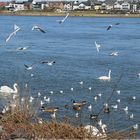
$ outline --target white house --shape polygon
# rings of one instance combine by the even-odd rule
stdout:
[[[114,5],[114,10],[122,10],[122,6],[120,2],[115,2]]]
[[[72,9],[72,5],[69,1],[69,3],[65,3],[64,6],[64,10],[67,11],[71,11]]]
[[[80,2],[79,4],[79,1],[75,1],[73,4],[73,10],[79,10],[77,9],[84,10],[90,10],[91,8],[91,4],[89,2],[85,1],[86,2]]]
[[[75,10],[79,9],[79,1],[74,1],[73,6],[73,10]]]
[[[123,4],[122,2],[122,10],[127,10],[125,11],[130,10],[130,4],[128,2],[124,2]]]
[[[7,5],[6,8],[10,10],[11,9],[14,11],[18,11],[25,10],[24,7],[24,3],[9,3],[8,7]]]
[[[24,8],[24,4],[22,3],[17,3],[13,4],[13,6],[15,10],[13,11],[17,11],[26,10]]]

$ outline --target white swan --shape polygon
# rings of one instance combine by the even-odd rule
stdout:
[[[14,89],[11,88],[7,86],[1,86],[0,89],[0,93],[4,93],[1,95],[6,96],[7,96],[11,94],[12,93],[16,93],[14,94],[18,93],[17,84],[18,83],[14,83],[13,87]]]
[[[84,128],[90,133],[91,133],[93,137],[97,136],[98,137],[102,136],[102,135],[98,129],[94,126],[90,125],[86,125]]]
[[[108,76],[102,76],[98,77],[99,80],[108,81],[112,80],[111,79],[111,70],[109,70]]]

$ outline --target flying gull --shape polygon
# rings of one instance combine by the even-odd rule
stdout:
[[[16,35],[16,34],[20,29],[15,23],[14,26],[14,31],[7,37],[6,42],[8,42],[11,38],[12,37]]]
[[[99,48],[102,46],[99,44],[98,45],[96,41],[95,40],[95,45],[98,53],[99,52]]]
[[[106,30],[108,30],[106,31],[110,30],[112,27],[111,23],[107,28]]]
[[[60,24],[64,22],[67,18],[69,15],[69,13],[67,13],[67,15],[61,20],[57,20]]]
[[[40,27],[36,25],[32,27],[32,30],[36,30],[42,32],[42,33],[46,33],[46,31],[45,31]]]

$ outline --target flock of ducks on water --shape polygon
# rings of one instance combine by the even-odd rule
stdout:
[[[95,135],[100,136],[105,136],[106,134],[107,128],[107,124],[104,124],[97,114],[94,113],[94,108],[93,104],[85,100],[80,101],[76,101],[72,99],[71,98],[71,103],[64,105],[63,109],[68,110],[73,110],[75,113],[75,117],[79,119],[81,111],[84,107],[89,113],[89,119],[97,122],[98,127],[102,130],[100,131],[94,126],[90,125],[86,125],[85,127],[88,131],[92,129],[92,133],[95,137]],[[51,96],[43,96],[40,92],[38,92],[37,97],[29,96],[28,100],[31,105],[38,100],[39,104],[39,107],[42,112],[50,114],[50,118],[55,119],[57,118],[57,112],[62,109],[59,107],[53,107],[48,105],[51,103]],[[16,82],[13,86],[13,89],[7,86],[1,86],[0,89],[0,94],[5,97],[12,96],[12,102],[5,106],[4,107],[1,113],[2,114],[4,114],[10,110],[8,109],[14,110],[16,106],[16,101],[17,97],[19,100],[19,94],[18,85]],[[112,104],[104,103],[103,108],[103,113],[107,113],[107,114],[113,111],[121,110],[124,111],[128,119],[129,120],[133,120],[135,117],[136,116],[132,113],[130,113],[128,105],[122,108],[119,107],[121,102],[121,99],[119,98],[117,99],[116,100],[116,104]],[[102,97],[103,93],[99,93],[93,97],[93,102],[97,103]],[[26,98],[27,97],[21,97],[20,100],[21,105],[24,104],[25,104]],[[138,129],[138,124],[136,124],[132,126],[133,131]],[[81,89],[84,85],[84,81],[80,81],[79,84]],[[132,96],[131,99],[133,101],[137,101],[136,96]],[[116,95],[120,95],[122,91],[118,90],[116,91]],[[74,92],[74,88],[72,87],[68,90],[71,91],[73,94]],[[62,90],[58,91],[62,94],[66,93]],[[50,95],[54,95],[54,91],[50,91]],[[39,119],[38,123],[43,123],[42,119]],[[88,92],[91,93],[91,87],[90,87],[86,89],[90,91]],[[25,85],[26,88],[29,86]]]
[[[72,99],[70,105],[68,104],[67,103],[64,107],[66,110],[71,109],[75,111],[75,116],[76,118],[80,117],[80,113],[79,113],[82,108],[88,108],[86,109],[90,112],[89,119],[94,120],[96,120],[98,125],[101,129],[101,132],[95,127],[91,125],[87,125],[86,124],[85,129],[90,130],[92,130],[93,135],[99,136],[106,135],[107,127],[107,125],[102,122],[102,119],[99,119],[97,114],[92,113],[93,109],[93,105],[92,104],[85,101],[76,102],[76,101]],[[19,98],[18,84],[16,82],[13,86],[13,89],[7,86],[1,86],[0,89],[0,95],[4,97],[7,97],[12,95],[12,100],[13,102],[8,106],[4,106],[4,107],[1,113],[4,114],[9,110],[9,107],[11,107],[13,111],[16,106],[15,99],[16,101],[17,97]],[[42,112],[47,112],[49,113],[51,118],[54,119],[56,119],[56,115],[59,110],[59,107],[46,107],[45,105],[50,103],[51,101],[51,97],[44,96],[42,100],[41,97],[42,95],[39,91],[36,98],[40,98],[40,100],[40,107]],[[104,103],[103,108],[103,112],[106,113],[111,113],[109,112],[113,109],[116,111],[119,107],[121,101],[122,100],[118,99],[116,100],[116,104],[109,105],[108,103]],[[8,42],[12,37],[16,35],[19,30],[20,32],[20,27],[19,27],[16,25],[14,25],[14,31],[6,38],[6,42]],[[107,76],[101,76],[97,78],[98,80],[105,81],[110,81],[111,79],[111,69],[109,69],[108,74]],[[134,117],[135,117],[133,113],[129,113],[129,110],[128,105],[121,109],[125,112],[128,117],[128,119],[134,119]],[[40,32],[45,33],[47,32],[40,27],[36,25],[32,27],[32,31],[35,30],[39,31]],[[57,62],[53,61],[47,61],[46,60],[39,62],[42,64],[46,64],[50,66],[51,66]],[[96,102],[102,97],[102,93],[98,93],[97,95],[93,97],[93,101]],[[98,54],[100,52],[101,46],[100,44],[95,41],[95,46],[97,50]],[[34,65],[35,64],[30,65],[24,64],[25,69],[28,70],[32,70]],[[60,24],[62,23],[68,18],[69,14],[69,13],[61,20],[57,20]],[[35,98],[36,97],[30,96],[29,99],[29,103],[31,104],[34,102]],[[120,54],[116,51],[115,51],[111,53],[110,56],[117,56]],[[21,47],[16,49],[19,51],[23,51],[29,48],[25,47]],[[24,104],[25,100],[24,96],[23,98],[22,96],[20,100],[21,104]],[[138,128],[138,124],[136,124],[131,127],[135,130],[139,129]],[[114,26],[113,25],[109,25],[106,30],[112,30],[110,29]],[[136,96],[132,96],[131,98],[134,102],[136,100]],[[81,87],[84,85],[84,81],[81,81],[78,83],[82,86]],[[91,86],[87,88],[91,93],[92,88]],[[120,94],[120,90],[115,91],[118,95]],[[72,88],[71,86],[70,91],[73,92],[74,90],[73,86]],[[65,92],[62,90],[58,91],[62,94]],[[53,93],[54,95],[54,91],[50,91],[51,96]],[[40,118],[39,123],[42,123],[42,121]],[[121,23],[117,23],[114,25],[118,25]],[[140,73],[138,73],[138,76],[140,76]]]

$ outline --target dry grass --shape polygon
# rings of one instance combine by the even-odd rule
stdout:
[[[30,139],[39,139],[43,138],[52,139],[73,139],[77,138],[76,139],[90,138],[91,137],[83,127],[76,127],[72,126],[68,123],[67,122],[63,122],[59,123],[55,121],[48,122],[44,122],[41,124],[40,124],[36,121],[37,119],[33,122],[32,117],[31,115],[21,111],[16,111],[15,113],[11,114],[7,114],[7,115],[2,117],[0,121],[0,125],[3,126],[3,130],[0,134],[0,139],[4,140],[5,139],[9,139],[19,137]]]
[[[31,112],[25,113],[24,111],[16,110],[14,113],[3,116],[0,121],[0,125],[3,126],[3,130],[0,133],[0,139],[4,140],[14,138],[38,139],[80,139],[95,139],[95,137],[93,138],[90,133],[87,132],[82,126],[76,127],[75,127],[71,125],[67,122],[63,122],[59,123],[55,121],[46,122],[44,121],[43,120],[42,124],[38,123],[38,118],[34,118],[34,116],[29,113]],[[131,131],[131,132],[126,131],[124,132],[113,132],[108,134],[106,138],[101,138],[101,137],[97,139],[118,139],[131,138],[135,138],[135,133]]]

